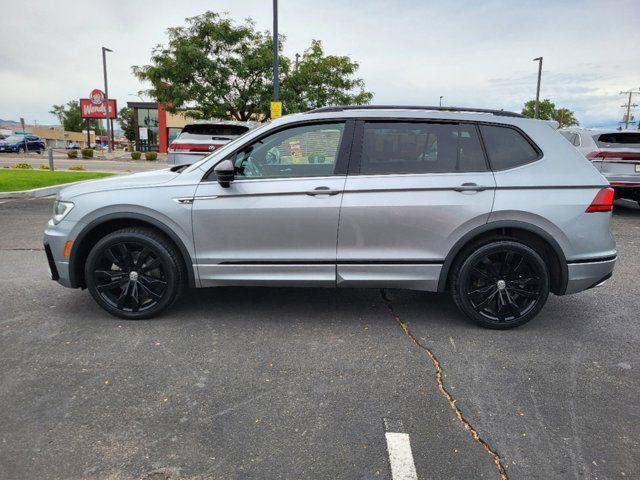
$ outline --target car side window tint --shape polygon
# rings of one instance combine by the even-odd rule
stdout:
[[[235,156],[234,163],[237,179],[327,176],[334,173],[345,124],[341,123],[319,124],[300,126],[283,130],[261,139],[240,151]]]
[[[466,124],[445,124],[414,122],[392,122],[387,123],[370,122],[365,124],[360,169],[360,174],[385,174],[469,172],[486,170],[486,164],[475,125]]]
[[[513,168],[533,162],[539,158],[538,152],[520,132],[513,128],[489,125],[481,125],[480,128],[489,160],[493,170],[503,170]]]

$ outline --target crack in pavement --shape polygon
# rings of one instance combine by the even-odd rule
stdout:
[[[436,377],[439,389],[454,411],[457,418],[471,435],[474,440],[482,445],[484,449],[492,458],[500,475],[501,480],[508,480],[508,476],[502,462],[500,455],[480,436],[478,432],[465,417],[457,404],[457,400],[453,396],[447,389],[443,380],[443,370],[440,361],[431,349],[421,343],[415,335],[410,330],[408,324],[402,321],[393,306],[384,289],[380,289],[380,294],[388,310],[405,333],[419,348],[425,350],[436,370]]]
[[[0,248],[0,251],[44,251],[44,248]]]

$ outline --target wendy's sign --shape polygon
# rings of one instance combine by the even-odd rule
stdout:
[[[80,99],[81,118],[106,118],[106,105],[104,93],[98,89],[93,89],[90,94],[90,98]],[[109,99],[109,118],[114,119],[117,117],[117,108],[116,101],[112,99]]]

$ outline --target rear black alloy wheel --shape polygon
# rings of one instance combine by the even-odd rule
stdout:
[[[511,241],[497,241],[485,245],[472,252],[461,264],[454,283],[454,299],[464,313],[485,327],[502,329],[514,327],[525,323],[535,316],[545,304],[549,291],[549,282],[547,268],[541,257],[533,250],[525,245]]]
[[[96,244],[88,256],[85,268],[85,279],[92,296],[104,309],[113,314],[126,319],[137,319],[148,318],[157,314],[172,303],[180,292],[181,276],[176,254],[173,248],[154,232],[141,229],[124,229],[106,236]]]

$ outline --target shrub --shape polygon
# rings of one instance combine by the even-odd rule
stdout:
[[[68,170],[73,171],[85,171],[85,169],[83,165],[72,165],[68,167]]]
[[[19,162],[12,165],[12,168],[17,169],[32,169],[32,165],[29,163],[23,162]]]
[[[41,164],[39,168],[42,170],[50,170],[50,168],[48,164]],[[54,168],[55,170],[55,167]]]
[[[153,151],[148,151],[150,152],[145,152],[145,159],[148,161],[154,161],[156,160],[158,156],[157,152]]]
[[[67,153],[68,158],[73,159],[77,158],[78,154],[77,150],[68,150]]]
[[[82,158],[86,159],[94,157],[93,156],[93,149],[89,148],[85,148],[81,150]]]
[[[132,151],[131,154],[131,158],[134,160],[139,160],[141,157],[142,153],[139,151]]]

